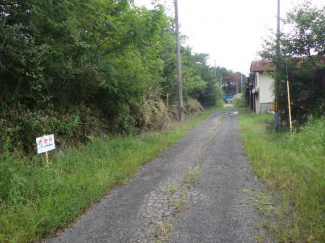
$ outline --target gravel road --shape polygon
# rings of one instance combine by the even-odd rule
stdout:
[[[252,207],[248,194],[242,190],[255,190],[257,186],[244,153],[237,128],[237,116],[221,111],[214,114],[193,129],[176,144],[170,147],[163,153],[151,162],[146,164],[131,181],[125,186],[113,189],[108,196],[104,198],[78,219],[76,223],[64,231],[60,236],[46,240],[51,243],[58,242],[76,243],[119,242],[123,243],[134,242],[171,242],[175,243],[218,242],[254,242],[258,233],[255,228],[259,221],[259,217]]]

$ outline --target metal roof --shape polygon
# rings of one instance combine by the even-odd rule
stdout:
[[[250,69],[251,72],[262,72],[272,70],[276,69],[275,68],[275,66],[272,60],[266,59],[262,59],[260,60],[256,60],[252,61]]]

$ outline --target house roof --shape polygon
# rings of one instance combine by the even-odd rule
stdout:
[[[273,64],[272,60],[267,59],[263,59],[261,60],[256,60],[252,61],[250,69],[251,72],[262,72],[266,71],[273,70],[275,69],[275,65]]]

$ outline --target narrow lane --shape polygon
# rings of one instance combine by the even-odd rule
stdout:
[[[132,181],[125,186],[114,189],[108,196],[104,198],[78,219],[76,223],[64,231],[60,236],[48,240],[47,242],[88,242],[175,242],[253,242],[257,233],[255,227],[259,218],[249,204],[249,195],[244,193],[243,189],[254,190],[255,184],[240,141],[235,115],[228,115],[224,110],[214,114],[193,129],[176,144],[172,146],[154,160],[143,167]]]
[[[243,192],[243,190],[255,190],[257,186],[243,150],[237,126],[236,111],[233,114],[223,115],[221,126],[216,137],[206,151],[202,163],[202,169],[196,186],[196,190],[203,194],[208,196],[208,200],[200,202],[190,206],[188,210],[184,211],[173,235],[171,242],[254,242],[258,233],[255,229],[259,219],[253,208],[248,206],[251,202],[248,194]]]

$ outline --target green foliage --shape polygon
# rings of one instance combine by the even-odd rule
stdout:
[[[290,134],[286,133],[276,133],[269,127],[272,122],[273,116],[268,114],[256,115],[247,110],[240,109],[239,122],[240,130],[242,130],[241,136],[249,159],[252,164],[254,172],[266,182],[267,188],[281,200],[282,204],[280,209],[273,209],[278,221],[276,225],[272,224],[267,228],[275,234],[279,242],[322,242],[325,238],[325,232],[324,230],[325,220],[323,216],[325,212],[325,200],[324,196],[325,186],[324,180],[325,142],[325,120],[324,118],[313,121],[306,124],[302,127],[300,132]]]
[[[127,179],[139,169],[142,164],[153,159],[170,145],[176,142],[190,129],[194,127],[211,114],[217,110],[214,108],[203,112],[196,116],[191,117],[188,121],[165,132],[153,135],[143,135],[139,137],[132,136],[100,139],[95,139],[92,143],[81,149],[68,149],[63,155],[56,155],[50,152],[50,167],[46,166],[41,156],[36,156],[31,159],[22,156],[18,153],[0,153],[0,242],[30,242],[39,241],[43,236],[48,236],[58,229],[63,227],[72,221],[94,202],[107,193],[113,186],[125,183]]]
[[[288,31],[281,34],[281,47],[280,68],[278,80],[280,83],[280,107],[283,124],[287,124],[288,117],[287,84],[286,85],[287,78],[290,82],[293,122],[298,123],[306,122],[311,116],[320,117],[325,114],[325,55],[324,57],[325,49],[324,45],[325,39],[324,35],[325,29],[325,6],[318,9],[312,5],[310,1],[306,1],[301,5],[299,5],[289,12],[283,22]],[[264,50],[259,54],[264,58],[272,59],[275,63],[276,55],[276,46],[275,33],[269,41],[265,41]]]
[[[248,101],[247,90],[246,86],[244,87],[243,88],[242,93],[238,94],[233,100],[232,103],[233,103],[235,107],[240,108],[242,108],[247,107]]]
[[[240,95],[235,97],[232,102],[233,103],[235,107],[247,107],[247,103],[245,102],[245,98],[241,93]]]
[[[220,85],[222,89],[225,94],[236,94],[241,92],[241,83],[242,83],[244,87],[246,76],[243,74],[239,72],[234,72],[225,68],[221,67],[217,67],[215,71],[215,74]]]
[[[193,98],[197,98],[203,105],[207,106],[211,106],[216,105],[217,101],[221,98],[222,94],[221,90],[220,85],[217,81],[215,74],[214,68],[207,65],[208,54],[201,53],[197,54],[191,55],[191,50],[188,48],[184,50],[183,58],[184,60],[184,80],[185,92]]]
[[[100,132],[109,133],[131,133],[159,119],[155,111],[156,105],[150,105],[152,111],[145,111],[152,116],[144,123],[139,110],[139,103],[151,104],[165,100],[168,92],[170,99],[169,104],[175,104],[177,97],[175,42],[173,21],[166,15],[164,7],[158,4],[151,10],[135,7],[132,1],[122,0],[71,0],[60,0],[52,2],[37,0],[24,2],[12,0],[0,4],[0,112],[0,149],[4,151],[10,149],[12,142],[28,152],[32,151],[35,138],[49,132],[59,135],[62,144],[73,137],[78,141],[83,141],[87,135]],[[209,97],[207,104],[215,104],[215,94],[209,96],[208,92],[216,93],[211,74],[211,68],[207,66],[205,53],[192,55],[189,48],[182,48],[184,59],[184,99]],[[200,54],[202,61],[199,65],[195,63]]]

